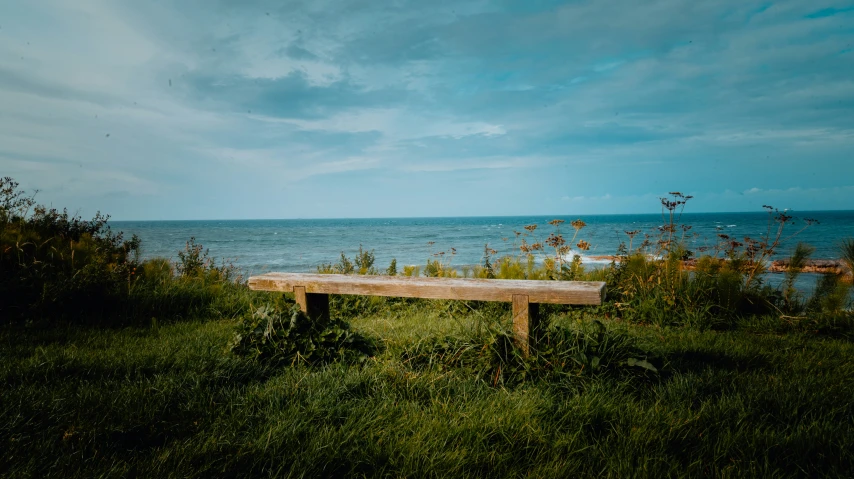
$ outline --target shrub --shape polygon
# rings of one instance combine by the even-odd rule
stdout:
[[[148,321],[152,318],[182,318],[202,316],[234,316],[247,306],[252,295],[232,265],[216,266],[206,250],[191,237],[184,250],[178,253],[179,262],[173,265],[167,259],[155,258],[140,263],[139,256],[141,241],[135,236],[126,241],[121,233],[113,233],[107,223],[109,216],[97,214],[91,221],[39,205],[20,191],[16,182],[10,178],[1,178],[0,183],[0,298],[0,318],[5,321],[22,320],[93,322],[104,324],[124,324],[135,321]]]
[[[627,231],[629,247],[622,244],[607,276],[610,296],[626,319],[661,325],[687,325],[701,327],[732,327],[746,316],[761,316],[771,314],[797,314],[805,308],[803,298],[794,285],[813,249],[801,242],[796,246],[781,286],[776,289],[764,284],[763,276],[768,262],[784,240],[797,235],[802,229],[788,236],[783,235],[786,226],[792,224],[793,216],[768,206],[768,229],[759,239],[745,237],[741,241],[719,232],[717,244],[711,248],[698,248],[702,255],[697,259],[684,241],[692,226],[677,223],[690,197],[673,191],[670,198],[661,198],[663,223],[656,236],[648,234],[638,248],[632,249],[632,240],[641,231]],[[805,228],[815,223],[813,219],[805,219]]]
[[[449,278],[457,277],[457,271],[450,267],[449,263],[444,263],[438,259],[432,260],[428,259],[423,270],[423,275],[429,277],[451,277]]]
[[[177,271],[180,276],[185,277],[191,277],[198,276],[204,271],[213,266],[211,257],[209,259],[209,250],[205,249],[201,244],[196,244],[195,237],[191,237],[187,242],[184,251],[177,252],[179,260],[177,264]]]
[[[631,337],[623,333],[609,329],[602,323],[597,320],[590,322],[578,322],[574,328],[560,327],[550,328],[542,334],[530,357],[525,358],[515,346],[511,335],[503,331],[492,331],[480,338],[445,337],[424,339],[406,348],[401,355],[403,363],[416,370],[430,369],[445,370],[462,368],[491,385],[514,386],[526,381],[541,381],[560,386],[565,386],[586,378],[602,376],[624,377],[655,375],[659,371],[648,358],[646,353],[638,348]]]
[[[98,214],[91,220],[84,220],[67,212],[41,206],[18,190],[18,183],[7,177],[0,180],[0,296],[5,298],[0,305],[0,316],[7,319],[41,317],[74,317],[108,310],[122,294],[126,294],[138,263],[139,239],[135,236],[126,241],[121,233],[113,233],[107,225],[108,216]]]
[[[374,343],[368,338],[352,331],[347,323],[339,319],[323,318],[308,318],[296,304],[281,304],[275,305],[263,305],[246,314],[239,322],[229,348],[236,355],[253,357],[265,361],[293,363],[298,362],[317,364],[340,360],[351,362],[360,362],[373,355],[375,350]]]
[[[141,281],[151,285],[165,285],[175,278],[175,272],[172,264],[167,258],[153,258],[143,262],[139,271]]]

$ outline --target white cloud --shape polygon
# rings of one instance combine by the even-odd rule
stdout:
[[[244,169],[255,172],[262,172],[267,177],[283,183],[294,183],[314,176],[378,168],[381,163],[378,158],[355,156],[340,158],[342,157],[326,154],[321,151],[300,152],[293,149],[284,148],[266,149],[243,149],[221,148],[204,150],[200,152],[215,158],[220,162],[236,168]]]
[[[467,170],[489,169],[528,168],[546,165],[554,163],[555,159],[551,158],[529,157],[518,157],[484,156],[486,157],[462,158],[458,158],[424,161],[413,163],[403,163],[400,168],[404,171],[417,172],[449,172]]]
[[[342,112],[326,118],[315,120],[308,120],[269,118],[259,118],[263,120],[293,125],[303,130],[347,133],[380,132],[386,141],[395,141],[433,137],[448,137],[458,139],[475,135],[492,136],[505,135],[507,132],[502,125],[479,122],[460,122],[448,117],[426,115],[403,109],[383,109],[367,108]]]
[[[564,196],[560,198],[564,201],[579,202],[590,202],[605,201],[613,199],[610,193],[606,193],[605,195],[597,196]]]
[[[391,9],[374,3],[339,5],[328,2],[295,2],[283,7],[250,2],[213,4],[192,0],[180,3],[49,0],[6,5],[3,10],[17,21],[2,23],[0,58],[0,168],[30,186],[93,195],[115,191],[173,195],[174,185],[186,185],[200,195],[233,183],[235,177],[296,183],[326,174],[376,169],[391,177],[425,171],[452,176],[467,169],[520,183],[518,191],[535,191],[557,203],[631,205],[631,198],[672,185],[700,190],[717,183],[731,191],[721,202],[768,195],[833,197],[834,205],[845,204],[843,181],[852,175],[854,68],[841,53],[854,39],[848,14],[808,21],[803,16],[823,6],[789,0],[757,13],[760,2],[690,2],[659,0],[643,4],[621,0],[564,4],[554,9],[509,12],[492,2],[464,1],[445,7],[423,2]],[[334,193],[344,182],[331,179],[327,190]],[[572,196],[561,196],[568,182],[575,182]],[[604,186],[621,195],[600,195]]]

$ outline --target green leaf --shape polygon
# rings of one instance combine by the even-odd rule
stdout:
[[[640,367],[646,369],[653,372],[658,372],[657,368],[656,368],[649,362],[645,360],[641,359],[632,358],[628,358],[626,362],[627,366]]]

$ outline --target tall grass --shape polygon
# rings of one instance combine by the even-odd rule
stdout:
[[[555,254],[567,256],[566,243],[556,239],[556,233],[551,233],[548,241],[538,241],[535,236],[537,225],[525,226],[526,233],[517,234],[519,254],[498,256],[487,244],[481,264],[457,267],[452,264],[455,251],[432,253],[425,265],[407,265],[400,274],[407,276],[460,277],[505,279],[607,281],[608,300],[600,309],[601,314],[634,323],[707,329],[755,328],[762,323],[771,329],[809,331],[850,336],[854,331],[854,317],[849,308],[849,290],[842,278],[825,277],[811,297],[794,286],[814,249],[803,243],[797,243],[780,286],[773,287],[766,283],[761,273],[787,236],[784,228],[793,218],[769,208],[769,228],[765,238],[739,241],[720,233],[718,245],[697,255],[686,247],[686,235],[691,226],[671,223],[648,235],[633,250],[631,241],[640,231],[627,232],[630,240],[629,247],[622,245],[614,261],[606,268],[586,269],[577,254],[570,260],[558,260],[559,256],[542,253],[549,243],[559,245]],[[361,314],[395,314],[416,305],[420,308],[431,307],[449,314],[465,315],[475,311],[506,312],[508,306],[498,303],[461,302],[354,296],[332,297],[333,313],[345,318],[357,317]],[[378,269],[374,263],[374,252],[361,247],[353,260],[342,252],[338,262],[325,264],[318,268],[319,273],[364,274],[397,273],[396,260],[385,270]],[[683,195],[664,202],[666,221],[677,221],[680,216],[675,210],[683,208],[690,197]],[[547,306],[552,311],[571,311],[573,306]],[[584,226],[583,222],[575,221],[576,235]]]
[[[842,241],[839,247],[841,257],[842,261],[846,268],[849,276],[854,275],[854,238],[849,238]]]
[[[135,236],[129,239],[109,228],[108,217],[100,214],[89,220],[37,204],[32,196],[25,195],[14,180],[8,177],[0,179],[0,297],[0,322],[33,321],[46,323],[81,322],[115,325],[198,317],[236,317],[247,309],[253,296],[235,269],[228,265],[216,265],[205,250],[191,238],[184,251],[178,252],[179,261],[174,263],[158,258],[143,261],[139,260],[140,240]]]
[[[797,247],[781,288],[763,285],[761,272],[782,240],[790,217],[770,209],[766,238],[738,240],[720,235],[718,245],[697,257],[684,246],[690,226],[677,224],[689,196],[676,192],[662,201],[664,226],[635,245],[636,230],[608,269],[586,270],[569,245],[584,252],[583,221],[571,222],[575,234],[566,242],[558,220],[544,239],[531,224],[513,238],[519,254],[501,256],[486,244],[481,264],[465,268],[453,266],[454,250],[431,254],[425,265],[379,268],[371,249],[319,267],[323,273],[555,280],[607,280],[610,300],[598,308],[543,304],[544,330],[531,357],[524,357],[511,345],[509,304],[360,296],[332,296],[332,317],[314,323],[294,309],[291,298],[249,291],[237,270],[218,264],[191,238],[174,263],[164,259],[138,260],[139,240],[110,232],[104,215],[88,220],[38,206],[7,177],[0,182],[0,398],[0,475],[12,477],[188,476],[411,477],[591,477],[846,477],[854,468],[854,435],[852,318],[844,276],[824,275],[814,295],[802,298],[793,287],[810,249]],[[854,241],[847,240],[840,250],[850,269],[854,260]]]
[[[519,383],[494,383],[456,355],[481,342],[468,334],[480,327],[472,322],[415,313],[400,318],[401,325],[383,316],[361,317],[353,325],[363,333],[387,338],[385,350],[363,365],[275,366],[227,354],[223,347],[232,335],[232,321],[185,322],[150,328],[100,330],[76,326],[42,330],[18,327],[0,329],[0,380],[4,386],[0,410],[0,475],[14,477],[173,476],[196,477],[302,476],[583,477],[845,477],[854,467],[854,410],[849,396],[854,384],[851,342],[798,335],[752,335],[605,324],[659,360],[659,375],[579,374],[540,376]],[[595,327],[558,314],[554,324],[571,332]],[[454,337],[459,341],[443,349],[429,338]],[[432,364],[419,355],[430,348]]]

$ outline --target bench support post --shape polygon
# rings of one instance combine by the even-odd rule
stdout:
[[[516,344],[521,350],[525,357],[529,356],[531,347],[536,347],[536,341],[540,326],[538,316],[539,308],[539,304],[535,303],[529,303],[529,297],[526,295],[521,295],[513,294],[512,299],[513,329],[514,340]]]
[[[295,286],[293,289],[296,302],[304,313],[311,319],[329,319],[329,303],[328,294],[312,293],[306,293],[306,288],[303,286]]]

